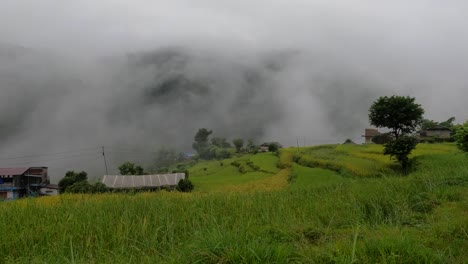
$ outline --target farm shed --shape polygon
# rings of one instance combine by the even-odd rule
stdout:
[[[429,137],[435,137],[446,138],[450,138],[452,133],[452,130],[448,128],[443,126],[438,125],[433,127],[420,131],[420,135],[422,138]]]
[[[101,182],[109,188],[114,189],[158,189],[164,187],[176,187],[180,180],[185,179],[185,173],[173,173],[171,174],[166,174],[144,175],[105,175]]]
[[[48,167],[24,167],[22,168],[0,168],[0,199],[16,199],[22,197],[45,195],[52,195],[56,193],[53,190],[46,193],[40,190],[49,186],[51,190],[55,188],[49,184],[48,171]]]

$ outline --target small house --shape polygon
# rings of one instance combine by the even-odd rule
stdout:
[[[274,144],[275,145],[279,148],[282,148],[283,147],[280,143],[276,142],[266,142],[262,144],[261,144],[258,149],[258,152],[269,152],[270,150],[270,145]]]
[[[420,131],[419,133],[421,138],[432,137],[438,137],[444,139],[450,138],[453,131],[450,129],[446,127],[438,125],[435,126],[427,129],[425,129]]]
[[[0,199],[15,199],[23,197],[46,195],[53,195],[59,192],[57,187],[49,185],[48,168],[46,167],[25,167],[21,168],[0,168]],[[47,187],[47,190],[43,189]]]
[[[171,174],[166,174],[144,175],[104,175],[102,182],[106,186],[111,189],[122,190],[128,189],[157,190],[157,189],[166,188],[174,189],[178,185],[179,181],[186,178],[185,173],[173,173]]]
[[[372,138],[381,134],[377,129],[367,128],[365,130],[365,134],[363,136],[365,139],[365,143],[373,143]]]

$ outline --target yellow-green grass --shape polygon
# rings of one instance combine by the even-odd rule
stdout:
[[[362,145],[354,145],[327,145],[309,148],[302,148],[296,155],[296,160],[299,164],[311,167],[318,167],[333,170],[341,173],[345,175],[348,174],[364,177],[375,176],[383,176],[392,174],[395,167],[395,161],[388,156],[383,155],[383,146],[374,144]],[[411,158],[417,159],[422,156],[430,154],[443,153],[460,153],[454,144],[418,144],[416,148],[412,153]]]
[[[276,173],[279,171],[278,164],[278,156],[273,153],[270,152],[266,153],[258,153],[255,155],[250,156],[249,159],[254,164],[259,167],[263,171],[271,173]]]
[[[292,180],[290,186],[291,189],[310,188],[316,188],[338,184],[350,181],[350,180],[341,176],[334,171],[318,168],[313,168],[302,166],[297,164],[293,164],[291,172]]]
[[[201,161],[189,169],[190,180],[194,183],[196,191],[205,192],[216,192],[230,190],[241,190],[250,189],[258,183],[258,190],[262,190],[264,186],[260,180],[271,181],[276,181],[273,177],[281,171],[276,166],[278,162],[278,157],[272,153],[259,153],[255,155],[250,154],[219,161]],[[246,172],[241,172],[239,168],[232,164],[236,161]]]
[[[391,173],[380,178],[364,177],[345,178],[330,170],[300,166],[292,162],[292,151],[281,152],[279,159],[291,166],[257,179],[247,178],[243,183],[233,180],[228,185],[221,182],[212,183],[210,177],[242,177],[250,173],[241,174],[216,162],[201,162],[191,169],[191,179],[206,188],[206,192],[183,193],[162,191],[156,193],[85,195],[65,195],[0,203],[0,229],[4,231],[0,245],[0,258],[2,263],[467,263],[468,227],[468,156],[444,145],[448,151],[428,151],[434,146],[418,146],[422,152],[416,156],[416,167],[407,176]],[[338,150],[346,153],[345,157],[357,157],[352,154],[373,150],[378,147],[353,146]],[[254,156],[248,155],[223,162],[237,161],[246,163]],[[324,160],[329,160],[332,152],[317,151]],[[287,180],[289,175],[296,175],[289,185]],[[269,161],[260,161],[271,165],[273,156],[268,156]],[[308,149],[299,149],[305,153]]]

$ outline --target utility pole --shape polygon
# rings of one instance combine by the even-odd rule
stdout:
[[[297,144],[297,148],[299,151],[299,140],[300,139],[296,138]]]
[[[107,176],[108,174],[108,170],[105,154],[105,149],[103,145],[102,148],[102,153],[104,161],[105,168],[106,174]]]

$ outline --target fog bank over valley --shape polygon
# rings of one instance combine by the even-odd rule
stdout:
[[[340,143],[349,138],[360,143],[364,128],[368,126],[368,108],[378,96],[395,94],[414,96],[426,111],[426,118],[442,121],[454,115],[459,123],[468,119],[466,112],[468,56],[467,3],[460,1],[442,3],[435,1],[388,1],[385,5],[367,1],[352,4],[335,1],[196,1],[173,1],[169,4],[162,1],[83,1],[67,4],[51,0],[0,2],[0,24],[8,26],[0,27],[0,167],[48,166],[53,183],[59,180],[68,169],[89,171],[91,178],[103,176],[104,170],[101,145],[105,147],[110,173],[117,173],[117,165],[128,159],[149,166],[154,152],[164,146],[179,151],[192,151],[191,144],[198,128],[212,129],[217,137],[253,139],[258,143],[275,140],[286,146]]]

